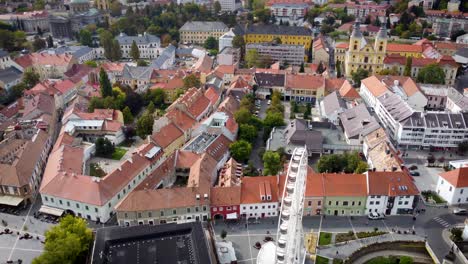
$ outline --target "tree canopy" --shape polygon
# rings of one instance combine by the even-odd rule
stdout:
[[[137,123],[136,132],[139,137],[143,139],[146,138],[147,135],[151,135],[152,133],[154,120],[153,115],[149,111],[145,111],[145,112],[137,121]]]
[[[93,43],[92,39],[92,35],[90,31],[86,29],[81,29],[79,33],[79,40],[82,45],[91,47]]]
[[[282,167],[281,156],[278,152],[270,151],[266,151],[263,155],[263,163],[264,167],[263,174],[266,175],[275,175],[280,171]]]
[[[183,79],[184,87],[186,89],[194,87],[199,88],[201,86],[201,82],[199,78],[195,74],[191,74],[187,76]]]
[[[107,74],[103,68],[100,69],[99,78],[100,88],[101,94],[103,98],[108,96],[112,96],[112,86],[109,79]]]
[[[417,81],[422,83],[433,84],[444,84],[445,82],[445,73],[443,69],[437,64],[433,63],[435,64],[430,64],[425,66],[421,69],[420,70],[417,76]]]
[[[362,68],[359,68],[356,72],[352,72],[352,78],[355,87],[360,87],[361,83],[361,80],[366,78],[369,77],[369,71],[366,70]]]
[[[133,41],[131,46],[130,55],[134,61],[138,61],[140,58],[140,52],[138,47],[135,41]]]
[[[341,172],[350,173],[362,173],[367,171],[368,167],[366,162],[361,159],[357,152],[353,153],[335,154],[321,156],[317,164],[317,168],[320,173],[328,172],[329,173],[337,173]]]
[[[252,145],[248,142],[244,140],[238,140],[230,145],[230,150],[232,157],[236,160],[240,162],[244,162],[248,160],[250,156],[252,149]]]
[[[96,148],[95,152],[96,156],[103,157],[110,157],[115,150],[115,147],[109,139],[102,137],[101,137],[97,139],[95,143]]]
[[[86,220],[68,215],[61,219],[59,224],[47,231],[45,235],[46,237],[45,241],[44,252],[38,257],[33,260],[32,264],[51,264],[74,263],[86,263],[86,255],[93,241],[92,230],[87,227]]]

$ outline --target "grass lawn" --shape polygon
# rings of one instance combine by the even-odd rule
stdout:
[[[335,243],[343,242],[352,240],[356,239],[353,232],[351,231],[347,233],[340,233],[336,234],[335,239]]]
[[[388,232],[378,231],[374,231],[370,232],[357,232],[356,234],[359,239],[364,238],[376,236],[382,235],[387,233]]]
[[[396,257],[394,256],[391,256],[387,257],[377,257],[366,262],[365,264],[399,264],[397,263],[406,264],[411,264],[413,263],[413,259],[411,257],[405,256]]]
[[[106,175],[106,173],[100,167],[97,163],[91,163],[90,166],[90,176],[98,177],[102,177]]]
[[[122,142],[117,146],[124,147],[131,147],[134,142],[134,140],[126,140]]]
[[[425,201],[433,201],[437,204],[445,203],[447,202],[436,193],[434,192],[421,192],[422,196],[427,200]]]
[[[329,259],[321,256],[319,256],[317,254],[315,264],[327,264],[329,263]]]
[[[333,259],[333,264],[342,264],[343,262],[343,260],[339,259]]]
[[[112,153],[111,159],[116,160],[120,160],[125,154],[127,150],[126,150],[122,148],[116,147],[114,153]]]
[[[331,244],[332,234],[330,233],[324,232],[320,232],[319,241],[319,245],[327,245]]]

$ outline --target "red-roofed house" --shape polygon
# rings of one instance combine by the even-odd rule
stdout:
[[[285,91],[284,95],[286,98],[286,100],[303,101],[308,102],[315,103],[315,100],[324,96],[325,90],[325,78],[321,76],[317,76],[304,74],[286,74],[285,87]]]
[[[184,133],[175,125],[171,122],[162,128],[151,136],[151,141],[153,142],[162,149],[166,157],[172,154],[176,150],[182,146],[185,142]]]
[[[231,186],[229,187],[212,187],[210,191],[211,196],[210,200],[211,202],[210,207],[211,211],[211,215],[214,220],[223,219],[238,219],[240,215],[241,191],[241,186]]]
[[[407,172],[399,171],[392,172],[390,171],[384,171],[374,172],[370,171],[366,173],[368,185],[368,194],[366,207],[367,213],[375,212],[387,215],[406,214],[412,214],[416,204],[419,192],[412,179]]]
[[[212,106],[210,101],[204,94],[203,89],[198,89],[193,87],[189,89],[173,103],[167,108],[167,111],[170,111],[176,108],[184,112],[192,118],[199,121],[207,116],[210,112]]]
[[[54,78],[58,79],[63,78],[64,73],[68,71],[76,62],[72,55],[66,54],[57,55],[53,54],[43,53],[31,53],[17,58],[15,61],[22,69],[20,69],[24,71],[28,69],[34,69],[39,75],[41,79]]]
[[[367,196],[367,187],[366,176],[362,174],[326,173],[322,173],[324,188],[324,203],[325,207],[323,213],[327,215],[364,215]]]
[[[262,177],[243,177],[241,185],[241,206],[240,213],[242,217],[246,219],[251,218],[255,219],[269,217],[278,216],[279,204],[278,176],[264,176]]]
[[[468,203],[468,166],[463,168],[459,168],[454,170],[441,173],[439,176],[436,189],[437,194],[441,196],[450,205],[460,204],[464,204]]]

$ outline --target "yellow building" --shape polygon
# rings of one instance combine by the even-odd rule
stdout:
[[[170,122],[166,126],[162,127],[159,131],[153,133],[151,137],[151,141],[157,145],[162,149],[164,153],[164,157],[167,157],[171,155],[185,143],[185,139],[184,134],[174,123]]]
[[[217,21],[188,21],[179,29],[180,37],[180,41],[183,43],[194,43],[203,44],[209,36],[218,39],[227,32],[230,30],[223,22]]]
[[[95,8],[99,9],[100,10],[109,10],[110,8],[110,2],[112,1],[108,0],[94,0]]]
[[[388,38],[385,26],[382,27],[377,34],[374,43],[367,42],[360,30],[360,25],[359,21],[356,21],[350,39],[348,49],[345,53],[344,60],[344,71],[346,76],[350,76],[360,68],[364,69],[372,73],[379,73],[383,68],[383,61],[386,55]]]
[[[311,47],[312,43],[312,32],[309,28],[294,26],[267,25],[250,25],[245,28],[244,36],[245,44],[255,43],[259,43],[270,42],[278,38],[280,39],[282,44],[303,45],[307,53]]]

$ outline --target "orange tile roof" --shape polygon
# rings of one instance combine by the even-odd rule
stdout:
[[[461,168],[454,170],[450,171],[438,174],[456,188],[464,188],[468,187],[468,167],[463,167],[465,168]]]
[[[248,204],[263,203],[278,202],[278,181],[277,176],[262,176],[260,177],[243,177],[241,185],[241,204]],[[265,185],[270,185],[271,191],[272,199],[268,201],[262,201],[260,194],[261,190],[266,191]]]
[[[171,78],[165,82],[161,82],[153,84],[150,89],[155,89],[159,88],[165,90],[173,90],[184,87],[183,79],[179,77],[174,77],[172,78]]]
[[[218,162],[220,161],[225,154],[229,151],[229,147],[232,142],[232,141],[222,134],[221,134],[206,148],[205,153],[209,154],[212,157]]]
[[[184,135],[182,131],[175,125],[171,122],[168,124],[159,130],[161,131],[154,133],[151,137],[151,139],[159,146],[164,149],[174,142],[175,141]]]
[[[325,81],[325,86],[326,90],[330,92],[335,91],[340,89],[345,82],[347,80],[343,78],[332,78],[330,79],[326,78]]]
[[[225,206],[240,205],[241,203],[241,186],[233,186],[229,187],[212,187],[210,191],[211,197],[211,205],[214,206]]]
[[[19,57],[15,60],[17,64],[19,64],[21,67],[26,68],[36,64],[41,65],[45,65],[64,66],[68,65],[71,61],[72,60],[72,56],[68,54],[61,54],[61,55],[42,53],[32,53],[30,54],[24,55],[20,57]]]
[[[382,81],[389,87],[393,86],[396,80],[397,81],[398,81],[405,93],[408,97],[413,95],[418,92],[420,92],[420,89],[411,77],[403,76],[394,76],[386,75],[384,76],[380,75],[376,75],[377,78],[382,82]]]
[[[311,167],[309,165],[308,170],[306,186],[305,197],[323,197],[324,195],[324,184],[322,174],[318,173],[315,173]]]
[[[201,155],[190,151],[180,150],[178,150],[177,154],[176,167],[179,168],[190,168],[201,156]]]
[[[346,80],[343,84],[339,90],[340,95],[344,98],[349,99],[357,99],[361,98],[359,94],[353,86]]]
[[[362,80],[361,83],[364,84],[374,97],[376,97],[380,96],[386,92],[389,91],[385,85],[381,83],[381,81],[375,76],[371,76],[367,78]]]
[[[395,196],[418,195],[419,192],[411,177],[405,172],[400,171],[394,172],[386,171],[388,172],[372,172],[367,172],[368,176],[369,188],[369,195],[378,195]]]
[[[362,196],[367,197],[367,187],[366,176],[363,174],[346,174],[342,173],[336,174],[322,174],[323,179],[324,183],[324,196],[347,196],[351,197]]]
[[[196,122],[194,119],[182,111],[176,108],[169,110],[165,115],[174,123],[174,124],[184,132],[188,130],[193,127]]]
[[[338,43],[336,46],[336,48],[343,49],[347,49],[349,47],[349,43],[344,43],[344,42],[342,43]]]
[[[418,45],[406,44],[388,43],[387,46],[387,52],[423,52],[423,50],[422,46]]]
[[[229,117],[227,121],[225,126],[231,133],[235,134],[238,130],[238,125],[234,118],[233,117]]]
[[[236,67],[235,65],[220,65],[214,70],[220,72],[224,75],[225,74],[234,74]]]
[[[107,62],[100,65],[106,72],[123,72],[123,69],[126,64],[124,63]]]
[[[286,75],[285,88],[288,89],[308,89],[315,90],[326,87],[325,86],[325,80],[322,76],[318,76],[301,74],[288,74]]]
[[[196,71],[198,71],[204,73],[208,73],[211,71],[213,64],[213,60],[210,56],[206,55],[201,58],[197,59],[199,60],[191,67]]]
[[[212,87],[209,87],[205,92],[205,97],[207,97],[213,106],[214,105],[215,105],[218,100],[219,100],[220,96],[216,90]]]

